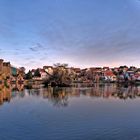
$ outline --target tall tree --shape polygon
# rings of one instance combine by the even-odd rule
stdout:
[[[29,69],[29,71],[26,75],[26,77],[25,75],[26,79],[29,79],[27,80],[32,79],[33,75],[32,77],[32,73]]]
[[[35,77],[41,77],[40,71],[41,70],[37,69],[34,74]]]

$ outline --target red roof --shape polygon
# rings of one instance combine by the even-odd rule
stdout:
[[[103,69],[109,69],[109,67],[103,67]]]
[[[77,72],[80,72],[82,70],[79,68],[75,68],[73,69]]]
[[[45,70],[44,69],[40,69],[40,72],[45,72]]]
[[[30,71],[34,72],[37,70],[33,69]]]
[[[105,76],[114,76],[113,72],[108,70],[107,72],[106,70],[105,74],[104,72]]]

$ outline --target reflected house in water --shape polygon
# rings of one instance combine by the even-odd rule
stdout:
[[[19,92],[21,92],[21,94],[24,90],[24,85],[22,84],[23,85],[19,84],[16,84],[18,85],[13,84],[9,86],[5,86],[1,84],[0,87],[0,104],[3,104],[5,102],[10,102],[11,99],[15,96],[15,92],[19,93],[16,95],[20,95]]]
[[[79,98],[83,97],[81,98],[89,97],[94,100],[95,99],[101,98],[104,99],[120,99],[124,100],[129,99],[134,99],[139,97],[140,95],[140,87],[135,86],[131,86],[125,87],[127,86],[121,86],[114,84],[104,84],[106,85],[95,84],[94,87],[89,87],[91,88],[85,87],[79,87],[81,86],[76,87],[62,88],[57,87],[53,88],[49,87],[50,88],[35,89],[31,89],[27,91],[27,95],[28,94],[31,96],[39,96],[43,98],[43,99],[47,99],[49,102],[53,103],[53,105],[58,107],[62,106],[66,107],[70,103],[70,99],[73,97]]]
[[[78,98],[84,98],[89,97],[94,100],[95,99],[101,98],[104,99],[120,99],[124,100],[129,99],[135,99],[139,97],[140,97],[140,87],[138,86],[122,86],[115,84],[94,84],[94,86],[93,87],[81,86],[77,86],[65,88],[61,88],[57,87],[53,88],[52,87],[44,88],[28,89],[24,89],[24,86],[20,84],[16,85],[12,85],[8,87],[1,85],[0,86],[0,104],[2,104],[7,101],[10,102],[13,98],[20,97],[24,98],[24,96],[35,96],[40,97],[45,100],[48,101],[57,107],[65,107],[69,105],[71,101],[71,98],[75,97]]]
[[[0,86],[0,104],[3,104],[5,101],[10,102],[11,96],[11,88],[3,86]]]

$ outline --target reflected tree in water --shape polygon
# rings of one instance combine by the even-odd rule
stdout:
[[[27,96],[25,95],[40,97],[47,101],[51,102],[54,106],[59,107],[67,107],[70,101],[71,97],[78,97],[78,98],[82,96],[83,97],[89,97],[93,99],[94,101],[94,98],[106,98],[106,99],[110,98],[126,100],[127,99],[135,99],[139,97],[140,97],[140,87],[138,86],[127,85],[107,84],[94,84],[94,86],[92,87],[80,87],[79,85],[77,86],[66,88],[55,87],[55,88],[50,87],[46,88],[32,89],[21,89],[24,87],[20,86],[19,85],[19,89],[15,86],[11,85],[13,86],[6,87],[1,85],[0,88],[0,104],[4,104],[3,103],[8,101],[9,102],[14,98],[24,98]]]
[[[63,106],[63,107],[68,106],[68,95],[65,88],[54,88],[50,99],[48,99],[52,101],[50,102],[53,102],[54,106],[60,107]]]

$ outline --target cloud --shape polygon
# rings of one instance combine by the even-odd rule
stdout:
[[[57,5],[52,2],[48,2],[44,5],[36,1],[34,4],[30,3],[23,2],[23,4],[15,2],[14,9],[12,15],[14,21],[9,21],[8,19],[9,23],[4,24],[5,20],[0,23],[0,41],[5,43],[0,43],[1,47],[0,54],[6,58],[10,59],[15,62],[19,64],[25,65],[28,67],[40,66],[44,64],[49,64],[57,62],[65,62],[69,63],[73,65],[86,66],[93,65],[121,65],[125,63],[129,64],[138,62],[140,49],[139,45],[140,43],[139,39],[140,33],[139,23],[140,24],[139,16],[134,14],[131,10],[129,4],[125,0],[112,2],[109,0],[108,2],[100,1],[86,1],[80,2],[70,2],[69,4],[61,2]],[[127,5],[127,9],[126,7],[125,10],[123,5]],[[45,7],[49,4],[48,8]],[[27,15],[26,11],[29,10]],[[38,6],[40,5],[41,9]]]
[[[29,48],[30,50],[34,52],[42,51],[47,48],[45,47],[40,43],[36,43],[35,45]]]

